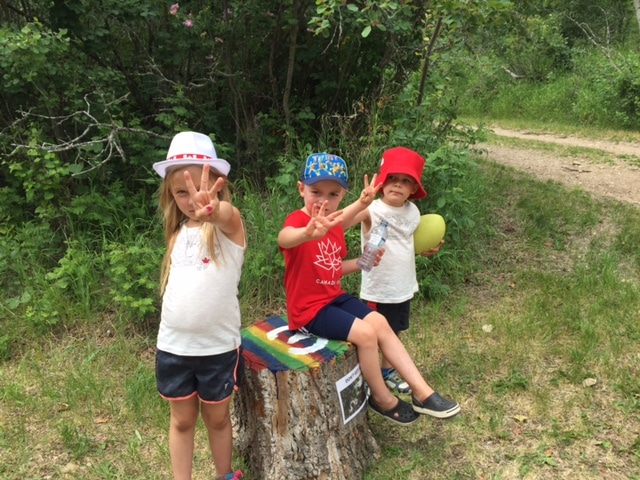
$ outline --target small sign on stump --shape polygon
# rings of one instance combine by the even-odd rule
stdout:
[[[367,422],[367,399],[365,386],[360,371],[355,347],[350,343],[303,335],[289,330],[285,319],[275,316],[242,330],[242,341],[245,366],[243,383],[234,398],[234,422],[237,428],[238,437],[234,443],[240,454],[247,460],[254,478],[262,480],[280,479],[295,480],[352,480],[361,478],[369,463],[379,456],[379,448]]]

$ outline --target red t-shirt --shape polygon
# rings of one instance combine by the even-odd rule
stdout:
[[[285,264],[284,280],[289,328],[294,331],[304,326],[314,319],[320,309],[328,304],[344,292],[341,287],[342,269],[342,261],[347,256],[347,251],[343,227],[339,225],[330,230],[324,237],[318,240],[311,240],[289,249],[280,249],[284,256]],[[301,210],[296,210],[285,219],[284,226],[297,228],[304,227],[309,223],[311,217]]]

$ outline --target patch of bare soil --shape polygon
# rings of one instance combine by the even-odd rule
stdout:
[[[580,188],[596,197],[607,197],[640,206],[640,168],[625,160],[616,157],[613,163],[596,163],[587,158],[558,156],[538,149],[505,147],[486,144],[481,146],[485,151],[488,159],[497,163],[504,164],[529,173],[540,179],[557,181],[572,187]],[[640,144],[635,143],[585,139],[576,137],[563,137],[546,134],[527,133],[495,127],[491,129],[499,136],[502,136],[592,149],[615,155],[640,158]]]

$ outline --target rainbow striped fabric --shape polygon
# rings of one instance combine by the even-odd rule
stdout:
[[[347,351],[349,346],[347,342],[316,337],[311,337],[298,332],[289,330],[286,318],[278,316],[273,316],[242,330],[242,340],[243,354],[246,365],[256,372],[266,368],[273,372],[292,370],[306,370],[314,368],[336,356],[340,357]]]

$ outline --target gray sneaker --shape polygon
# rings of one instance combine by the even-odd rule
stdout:
[[[385,383],[390,390],[403,394],[411,393],[411,389],[407,382],[402,379],[402,378],[395,369],[390,369],[387,375],[383,376]]]
[[[418,401],[415,397],[412,397],[413,408],[416,412],[429,415],[434,417],[443,419],[452,417],[460,412],[460,407],[458,403],[448,399],[443,398],[436,392],[434,392],[422,402]]]

